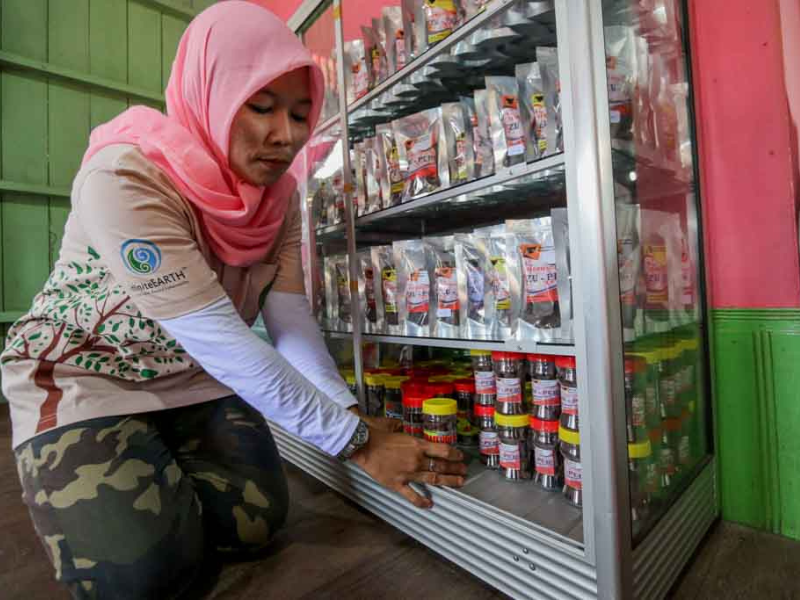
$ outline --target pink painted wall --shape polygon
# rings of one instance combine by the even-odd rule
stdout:
[[[779,3],[744,0],[690,0],[692,49],[698,128],[701,180],[711,307],[796,307],[800,306],[800,279],[795,182],[794,142],[791,135],[792,120],[789,112]]]
[[[800,130],[800,0],[780,0],[781,19],[783,38],[784,70],[786,81],[787,95],[792,124],[795,174],[795,195],[798,207],[800,204],[800,134],[797,134]]]

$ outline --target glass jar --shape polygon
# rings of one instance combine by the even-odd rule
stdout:
[[[541,354],[528,354],[528,371],[531,381],[530,411],[532,416],[537,419],[550,421],[559,419],[561,412],[560,384],[558,378],[555,363],[555,357]]]
[[[678,401],[677,380],[679,376],[677,373],[679,370],[677,362],[680,352],[671,342],[667,342],[668,345],[663,346],[659,352],[660,361],[659,364],[659,395],[662,418],[674,418],[679,416],[681,411]]]
[[[497,396],[495,405],[496,413],[504,415],[522,415],[526,414],[523,402],[523,355],[511,352],[493,352],[492,357],[495,375]]]
[[[624,370],[625,374],[624,383],[626,406],[627,440],[630,444],[642,442],[648,439],[648,430],[645,393],[646,395],[646,364],[644,359],[638,356],[626,356]]]
[[[471,350],[470,353],[472,359],[476,390],[475,403],[484,406],[494,406],[496,399],[496,385],[491,351],[483,350]]]
[[[365,375],[364,379],[366,386],[367,414],[370,416],[380,416],[384,414],[384,395],[385,391],[384,382],[384,375],[372,373]]]
[[[558,434],[559,424],[558,420],[541,420],[530,416],[531,437],[533,450],[532,462],[534,470],[533,475],[534,481],[547,491],[560,491],[563,486],[563,466],[558,447],[559,438]]]
[[[403,419],[402,392],[402,384],[410,378],[403,376],[384,376],[384,413],[385,417],[393,419]]]
[[[574,357],[559,357],[554,361],[558,371],[561,401],[561,412],[560,421],[562,426],[567,429],[574,431],[578,431],[579,427],[579,407],[577,381],[576,366],[576,361]]]
[[[578,432],[563,427],[559,427],[560,450],[564,463],[564,482],[563,495],[569,503],[577,507],[582,507],[582,469],[580,447],[580,436]]]
[[[473,379],[459,379],[454,382],[455,392],[458,408],[458,442],[460,445],[473,446],[477,444],[478,430],[473,421],[473,412],[474,404],[475,384]]]
[[[499,446],[498,435],[494,417],[495,415],[495,410],[493,406],[475,405],[474,412],[475,424],[479,431],[479,449],[481,462],[491,469],[495,469],[499,467]]]
[[[448,444],[454,446],[457,442],[457,402],[450,398],[440,398],[436,397],[425,400],[422,405],[424,438],[429,442]]]
[[[633,522],[645,521],[647,518],[653,495],[658,490],[658,471],[656,463],[652,459],[652,448],[649,438],[641,442],[628,444],[629,472],[630,485],[631,517]]]
[[[644,371],[642,375],[642,384],[644,387],[644,397],[646,426],[649,431],[660,426],[662,415],[659,396],[659,369],[660,357],[659,352],[650,348],[644,344],[637,342],[636,347],[636,351],[627,354],[628,357],[637,358],[644,361]]]
[[[427,396],[425,392],[425,383],[413,379],[405,382],[401,385],[403,418],[403,429],[406,434],[419,438],[423,438],[423,427],[422,404],[424,400]]]
[[[664,419],[662,427],[662,435],[659,453],[659,468],[662,488],[666,489],[675,483],[678,472],[678,448],[680,444],[680,439],[682,424],[681,419]]]
[[[505,415],[495,411],[495,421],[497,428],[499,451],[499,467],[502,474],[506,479],[514,481],[531,479],[529,437],[529,416],[525,414],[519,415]]]

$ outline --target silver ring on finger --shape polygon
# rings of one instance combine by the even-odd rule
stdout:
[[[429,472],[435,473],[435,462],[433,458],[429,458],[428,469]]]

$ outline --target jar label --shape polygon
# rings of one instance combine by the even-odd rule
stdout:
[[[550,380],[532,379],[533,399],[534,406],[559,406],[561,403],[560,390],[560,386],[557,379]]]
[[[514,403],[522,403],[522,384],[520,378],[507,378],[497,377],[496,381],[497,391],[497,402]]]
[[[456,444],[457,439],[455,438],[457,437],[455,433],[445,433],[440,431],[436,431],[424,430],[424,438],[428,441],[435,443],[438,443],[452,445]]]
[[[632,397],[631,404],[631,422],[634,427],[646,427],[646,413],[645,400],[640,394],[636,394]]]
[[[496,386],[494,373],[490,371],[475,371],[475,378],[476,392],[477,394],[492,395],[496,394]]]
[[[521,470],[521,463],[520,444],[508,444],[500,443],[499,448],[500,460],[499,458],[500,466],[503,468],[511,470]]]
[[[393,419],[402,419],[403,416],[402,411],[402,402],[391,401],[386,398],[384,407],[385,413],[385,417]]]
[[[565,476],[565,484],[570,487],[580,490],[582,489],[582,465],[580,462],[576,462],[566,458],[564,462]]]
[[[410,274],[409,278],[406,285],[406,295],[407,309],[409,313],[427,313],[429,309],[430,282],[428,272],[424,270],[417,270]]]
[[[413,436],[411,437],[423,438],[423,429],[421,425],[413,424],[405,422],[403,427],[404,433]]]
[[[571,387],[561,384],[560,388],[561,390],[561,399],[562,413],[570,415],[578,415],[578,398],[577,387]]]
[[[498,434],[494,431],[481,431],[479,435],[479,441],[480,453],[486,455],[499,455],[498,438]]]
[[[534,451],[536,472],[545,475],[556,475],[556,455],[555,450],[535,447]]]

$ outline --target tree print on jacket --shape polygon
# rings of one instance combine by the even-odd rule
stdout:
[[[100,264],[100,254],[88,246],[86,262],[57,263],[42,292],[34,298],[32,309],[9,330],[6,348],[0,357],[3,364],[18,360],[38,360],[33,382],[47,394],[40,410],[37,433],[56,426],[58,405],[64,395],[58,384],[54,372],[57,365],[68,365],[103,375],[131,381],[145,381],[195,368],[190,358],[174,339],[154,321],[143,316],[122,286],[115,283],[109,271]]]

